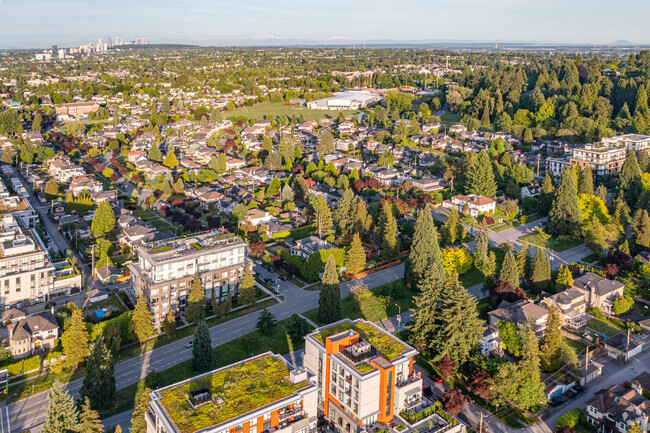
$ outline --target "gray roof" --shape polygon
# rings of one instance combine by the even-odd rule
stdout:
[[[505,301],[502,302],[497,309],[490,311],[488,314],[496,320],[491,320],[491,323],[496,323],[496,321],[504,321],[516,323],[523,323],[529,320],[536,321],[548,315],[548,311],[544,308],[535,304],[528,300],[520,300],[513,303]]]
[[[631,382],[632,384],[636,384],[642,388],[643,390],[647,390],[650,391],[650,373],[646,372],[643,372],[632,380]]]
[[[593,287],[597,296],[603,296],[620,289],[624,287],[624,284],[617,281],[607,279],[591,272],[587,272],[581,277],[574,279],[574,287],[590,292]]]
[[[629,348],[628,346],[627,337],[626,333],[622,332],[612,337],[606,339],[602,342],[605,345],[621,351],[632,350],[643,344],[643,341],[637,339],[633,337],[630,337],[629,342]]]
[[[650,401],[641,396],[634,391],[615,385],[611,389],[599,391],[593,398],[585,402],[586,405],[594,407],[601,413],[605,413],[610,414],[615,421],[629,424],[644,414],[650,415]]]
[[[58,329],[58,323],[51,312],[47,311],[21,320],[8,326],[9,334],[11,335],[10,339],[14,341],[19,341],[31,338],[35,332],[40,332]]]

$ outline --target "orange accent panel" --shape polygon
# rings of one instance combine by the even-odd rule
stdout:
[[[330,373],[331,367],[330,363],[331,361],[330,356],[342,350],[359,342],[360,340],[359,334],[353,331],[354,335],[332,341],[331,337],[326,338],[325,344],[326,352],[325,367],[326,365],[325,380],[323,384],[325,388],[325,393],[323,407],[325,414],[329,414],[329,400],[332,399],[336,404],[340,406],[337,398],[330,393]]]
[[[394,379],[395,372],[395,368],[392,364],[390,368],[383,369],[374,359],[369,362],[380,371],[380,386],[379,411],[378,421],[383,424],[390,423],[393,419],[394,389],[391,389],[391,398],[390,402],[387,401],[388,387],[393,387],[393,383],[388,383],[388,374],[392,372],[392,376]],[[386,407],[389,403],[389,411],[386,413]]]
[[[409,362],[409,375],[410,377],[413,373],[413,357],[410,357]]]

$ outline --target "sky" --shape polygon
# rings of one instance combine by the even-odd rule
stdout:
[[[476,0],[236,0],[0,0],[0,49],[29,48],[46,48],[55,43],[60,47],[69,47],[117,36],[127,40],[143,37],[158,43],[183,43],[200,45],[305,44],[347,44],[382,40],[415,42],[422,41],[530,42],[549,43],[606,44],[625,39],[635,44],[650,44],[650,31],[647,26],[647,18],[650,14],[650,1],[646,0]]]

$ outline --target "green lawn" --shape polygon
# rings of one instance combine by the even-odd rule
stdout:
[[[624,330],[617,326],[605,318],[603,319],[597,318],[593,318],[587,322],[587,326],[595,331],[599,333],[604,333],[607,337],[611,337],[618,334]]]
[[[581,259],[580,260],[586,263],[592,263],[600,259],[600,257],[599,255],[594,253],[584,257]]]
[[[476,284],[480,284],[484,282],[484,276],[476,267],[472,266],[469,271],[459,276],[460,283],[466,288],[476,285]]]
[[[405,297],[397,299],[390,295],[387,303],[383,303],[379,297],[384,296],[388,292],[386,288],[391,284],[403,284],[401,279],[397,282],[389,283],[371,290],[372,296],[363,299],[361,305],[357,305],[356,299],[351,295],[341,300],[342,312],[342,317],[353,319],[362,318],[373,322],[377,322],[390,317],[397,315],[399,311],[404,312],[414,307],[413,293],[404,290]],[[305,312],[304,316],[320,325],[318,318],[318,308]]]
[[[447,128],[453,125],[460,123],[461,117],[461,113],[459,112],[446,112],[441,118],[441,122],[443,127],[447,127]]]
[[[214,368],[219,368],[242,360],[258,354],[270,351],[276,354],[285,354],[304,347],[304,339],[299,344],[293,345],[286,331],[287,320],[278,322],[274,334],[269,337],[263,335],[256,331],[243,336],[213,349],[215,361]],[[140,381],[117,391],[116,398],[116,404],[112,408],[99,412],[103,418],[132,409],[134,407],[137,396],[144,390],[144,381]],[[166,386],[197,375],[196,372],[191,371],[191,360],[187,360],[159,373],[158,387]]]
[[[226,113],[226,118],[243,116],[252,119],[262,120],[268,116],[273,117],[281,115],[303,116],[304,120],[309,120],[336,119],[340,112],[347,116],[360,114],[363,111],[357,110],[329,111],[330,110],[312,110],[302,106],[283,105],[283,103],[271,102],[267,102],[247,107],[239,108]]]
[[[558,252],[561,252],[584,243],[582,239],[572,239],[565,237],[553,237],[550,235],[543,232],[537,232],[521,237],[519,241],[527,240],[532,245],[538,246]]]
[[[124,308],[121,302],[117,298],[113,291],[109,291],[109,297],[105,300],[94,303],[87,302],[83,310],[91,310],[100,308],[115,307],[119,309],[120,311],[124,311]]]
[[[586,346],[583,344],[575,340],[565,337],[563,337],[563,341],[567,343],[567,344],[575,349],[578,354],[583,353],[585,352]]]

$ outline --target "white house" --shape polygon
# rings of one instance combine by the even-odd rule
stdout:
[[[455,209],[459,212],[463,212],[466,206],[468,211],[471,216],[476,217],[481,214],[490,213],[494,213],[496,206],[496,202],[490,198],[476,195],[471,195],[467,196],[463,195],[458,195],[451,197],[451,200],[445,200],[442,204],[443,208]]]

